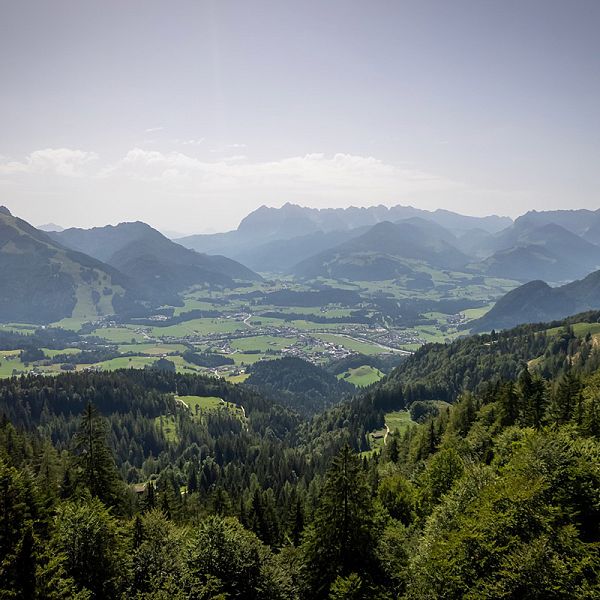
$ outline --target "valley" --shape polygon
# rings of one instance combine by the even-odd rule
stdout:
[[[600,2],[292,1],[24,1],[1,2],[0,189],[0,600],[599,600],[600,596],[600,138]]]
[[[348,283],[329,280],[323,281],[299,282],[290,277],[218,290],[202,287],[188,290],[182,296],[182,306],[161,306],[156,313],[143,318],[117,319],[113,316],[100,317],[90,320],[86,317],[69,317],[48,325],[72,331],[80,340],[63,352],[51,354],[45,351],[43,358],[25,364],[9,349],[0,353],[3,358],[0,376],[27,373],[56,373],[62,370],[107,370],[150,367],[161,358],[170,361],[179,373],[209,373],[236,382],[244,381],[247,366],[262,360],[288,356],[300,357],[322,366],[355,354],[405,356],[425,343],[450,341],[461,334],[459,327],[488,309],[493,298],[515,285],[512,281],[491,279],[479,280],[466,290],[466,296],[454,296],[450,305],[436,309],[453,278],[463,279],[466,275],[438,272],[441,291],[435,289],[422,293],[408,290],[398,281]],[[78,353],[99,350],[112,353],[110,358],[92,362],[78,362]],[[216,357],[221,364],[201,365],[186,359],[186,353],[200,353]],[[37,326],[8,323],[0,326],[0,331],[34,332]],[[403,302],[409,302],[411,315],[407,317],[400,313]],[[54,361],[57,354],[64,355],[64,363]],[[375,381],[371,372],[368,381]]]

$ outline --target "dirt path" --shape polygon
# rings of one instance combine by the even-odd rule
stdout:
[[[182,400],[177,396],[175,396],[175,402],[181,406],[185,407],[189,412],[190,409],[189,405]]]
[[[388,425],[385,422],[386,433],[385,433],[383,441],[384,445],[385,446],[387,442],[387,438],[390,433],[391,433]]]

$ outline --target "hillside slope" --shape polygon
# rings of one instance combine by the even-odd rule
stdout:
[[[338,378],[321,367],[296,357],[285,357],[280,359],[258,362],[248,368],[250,376],[243,384],[254,387],[262,394],[294,410],[303,415],[311,415],[323,410],[342,400],[345,395],[350,395],[357,390],[354,386]]]
[[[472,267],[492,276],[528,281],[535,279],[542,279],[553,282],[562,282],[584,277],[592,271],[600,267],[600,248],[569,230],[555,223],[547,223],[539,226],[534,222],[518,220],[513,227],[493,237],[485,239],[481,242],[493,254]]]
[[[364,234],[301,262],[292,269],[294,274],[304,277],[318,277],[345,278],[359,280],[383,280],[414,274],[414,261],[437,268],[450,269],[459,269],[469,262],[468,257],[450,243],[454,237],[440,226],[418,219],[396,223],[384,222],[376,225]]]
[[[203,284],[210,285],[232,285],[234,280],[255,281],[261,279],[258,275],[239,263],[225,257],[201,254],[175,243],[145,223],[136,222],[88,229],[71,229],[51,234],[53,238],[68,247],[79,250],[106,262],[125,274],[134,282],[142,294],[156,301],[166,301],[172,299],[173,294],[193,285]]]
[[[47,234],[38,230],[25,221],[11,215],[10,211],[2,206],[0,213],[0,320],[6,322],[48,323],[72,316],[80,318],[91,319],[113,313],[131,302],[132,282],[114,268],[84,254],[65,248],[51,239]]]
[[[532,323],[560,319],[575,313],[600,309],[600,271],[597,271],[582,279],[557,288],[552,288],[542,281],[534,281],[519,287],[502,297],[488,313],[470,324],[471,331],[477,332],[508,328],[525,323]]]

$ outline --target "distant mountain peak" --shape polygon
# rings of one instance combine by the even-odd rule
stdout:
[[[12,214],[9,209],[5,206],[1,205],[3,206],[0,206],[0,214],[3,214],[7,216],[12,216]]]
[[[41,225],[37,226],[37,230],[38,229],[45,232],[61,232],[65,229],[61,226],[51,222],[52,223],[48,223]]]

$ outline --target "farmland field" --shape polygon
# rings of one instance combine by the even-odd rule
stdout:
[[[311,283],[295,281],[291,276],[229,290],[192,289],[183,294],[183,306],[161,308],[161,314],[134,322],[123,322],[95,315],[93,323],[87,323],[92,306],[86,306],[87,298],[80,298],[78,314],[58,324],[73,332],[79,332],[81,343],[74,347],[54,349],[45,353],[49,360],[25,367],[17,358],[4,361],[0,368],[0,377],[33,370],[54,373],[61,372],[61,365],[52,361],[56,355],[71,353],[66,369],[72,362],[79,371],[94,366],[99,369],[144,368],[151,366],[162,356],[173,362],[178,373],[208,373],[241,383],[246,377],[245,368],[259,361],[295,355],[322,366],[355,353],[374,355],[413,351],[428,342],[444,342],[454,339],[461,331],[457,325],[484,314],[491,305],[490,296],[510,287],[512,282],[490,279],[485,285],[480,280],[468,294],[486,301],[481,307],[465,309],[461,315],[451,315],[435,310],[424,311],[421,318],[426,324],[416,323],[412,326],[394,325],[394,317],[378,313],[376,306],[369,304],[372,294],[413,302],[434,301],[443,293],[435,289],[417,292],[403,288],[402,281],[342,282],[320,278],[315,285],[359,294],[367,309],[352,303],[321,303]],[[361,367],[347,372],[345,379],[359,388],[370,385],[383,375],[376,369]],[[464,274],[431,270],[432,280],[442,288],[460,281],[466,284],[476,279]],[[233,363],[225,364],[218,358],[194,364],[183,359],[183,354],[189,350],[218,357],[226,357]],[[102,348],[96,363],[77,364],[76,351]],[[34,334],[36,325],[13,323],[1,326],[0,331]]]

